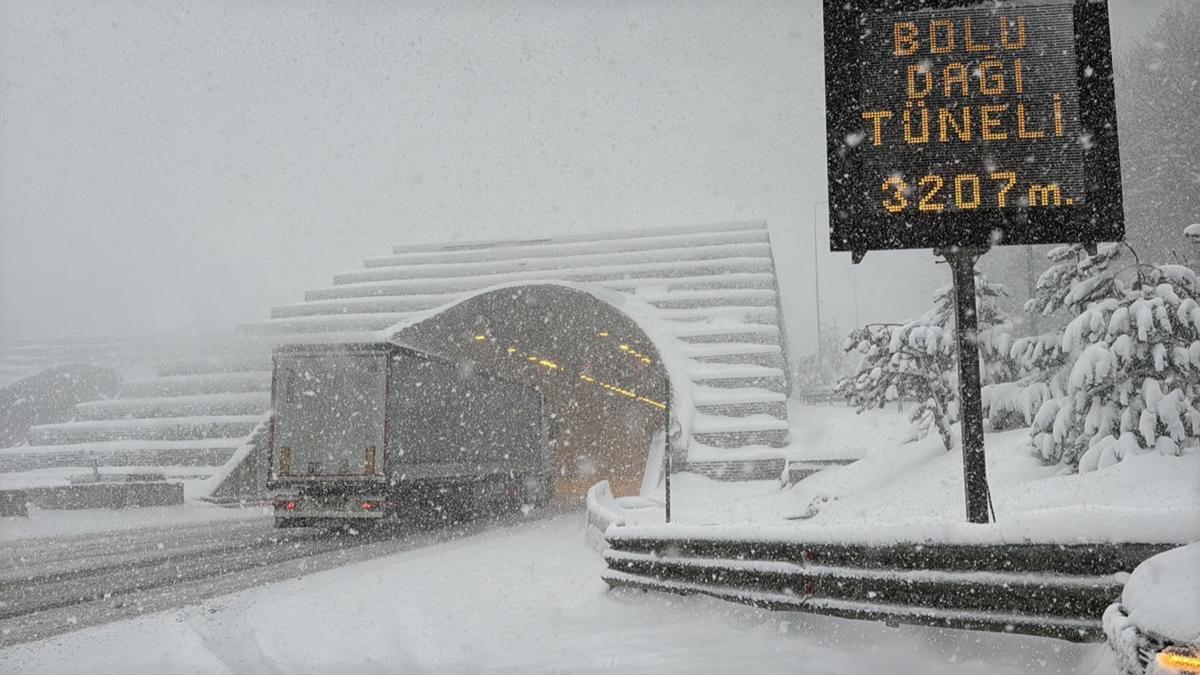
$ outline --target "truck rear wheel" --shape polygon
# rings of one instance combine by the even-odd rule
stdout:
[[[556,489],[557,483],[553,476],[547,476],[542,481],[542,489],[538,500],[535,504],[538,508],[548,506],[553,499]]]
[[[522,481],[519,499],[518,508],[530,505],[536,508],[544,507],[550,502],[554,494],[555,482],[553,477],[542,477],[528,476]]]

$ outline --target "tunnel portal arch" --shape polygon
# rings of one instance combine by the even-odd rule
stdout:
[[[637,321],[595,292],[550,282],[489,289],[460,301],[393,333],[393,341],[460,361],[474,362],[540,389],[548,403],[555,449],[556,496],[561,499],[581,498],[592,484],[607,479],[617,495],[639,494],[654,444],[662,445],[669,424],[670,376],[656,344]]]

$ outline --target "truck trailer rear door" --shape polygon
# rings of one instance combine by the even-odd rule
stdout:
[[[276,477],[284,481],[309,478],[376,478],[384,474],[386,388],[387,384],[387,354],[375,351],[346,351],[338,352],[283,354],[276,356],[274,387],[275,422],[273,452],[273,469]]]

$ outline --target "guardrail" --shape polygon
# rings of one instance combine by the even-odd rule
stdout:
[[[660,527],[649,533],[637,527],[615,527],[607,531],[604,580],[612,587],[624,586],[686,594],[696,593],[770,609],[811,612],[847,618],[1026,634],[1080,642],[1103,641],[1101,616],[1109,604],[1120,597],[1126,574],[1144,559],[1175,546],[1167,544],[937,544],[921,543],[878,545],[787,541],[699,539],[691,531],[674,536]]]
[[[585,536],[585,540],[588,546],[601,553],[607,548],[605,533],[611,525],[624,525],[624,519],[620,512],[621,508],[616,502],[608,482],[604,480],[589,488],[586,499],[587,525]]]

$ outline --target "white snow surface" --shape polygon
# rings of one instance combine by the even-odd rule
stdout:
[[[886,410],[872,410],[859,414],[853,408],[843,405],[808,405],[792,400],[789,404],[790,439],[789,458],[799,460],[832,459],[860,459],[876,452],[891,451],[894,447],[911,438],[914,432],[906,414],[891,406]]]
[[[588,673],[595,672],[860,674],[865,673],[992,675],[1091,673],[1104,657],[1103,647],[1018,636],[850,621],[795,613],[775,613],[697,596],[687,597],[623,590],[609,592],[599,576],[603,563],[584,543],[584,520],[575,513],[315,574],[206,601],[201,605],[122,621],[0,651],[0,671],[7,673],[203,673],[216,675],[250,673]]]
[[[1028,430],[987,434],[987,468],[997,523],[985,526],[966,524],[960,451],[947,452],[937,437],[886,447],[881,443],[854,464],[826,469],[799,482],[789,490],[780,490],[777,481],[725,483],[690,474],[676,474],[672,480],[673,525],[663,531],[681,533],[690,525],[719,526],[714,530],[703,530],[709,536],[877,542],[918,541],[948,541],[971,543],[1041,541],[1058,543],[1107,541],[1184,543],[1200,540],[1200,453],[1192,452],[1179,457],[1148,454],[1088,474],[1062,474],[1060,467],[1043,465],[1027,448]],[[622,515],[626,524],[652,526],[663,523],[662,509],[638,509]],[[872,437],[870,433],[858,437],[861,444]],[[662,499],[661,489],[651,497]]]
[[[1145,561],[1134,570],[1123,589],[1122,602],[1131,620],[1140,630],[1151,632],[1180,644],[1200,645],[1200,542],[1166,552]]]

